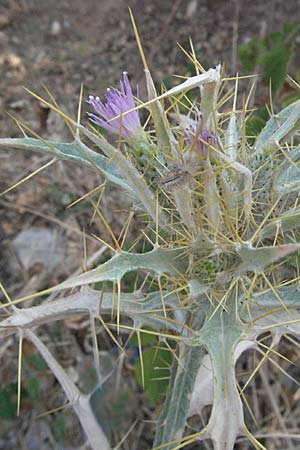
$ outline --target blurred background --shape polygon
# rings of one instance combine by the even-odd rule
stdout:
[[[263,127],[268,117],[266,106],[269,102],[270,78],[275,106],[282,107],[300,97],[299,89],[286,78],[288,73],[300,84],[300,0],[95,0],[0,0],[0,137],[20,137],[21,133],[11,116],[18,118],[36,134],[52,140],[68,141],[71,137],[62,120],[27,93],[23,86],[49,99],[45,86],[63,110],[74,116],[76,112],[81,84],[84,89],[84,99],[90,94],[102,96],[107,86],[117,86],[122,72],[126,69],[134,87],[138,83],[141,98],[146,99],[143,70],[127,7],[132,9],[137,24],[147,61],[158,88],[162,82],[169,87],[178,82],[174,75],[188,76],[195,73],[192,65],[180,47],[189,50],[191,37],[198,60],[206,69],[221,63],[227,76],[257,72],[258,82],[252,106],[257,107],[248,124],[250,134],[255,134]],[[99,243],[89,235],[95,233],[109,242],[110,236],[99,221],[91,220],[93,210],[89,202],[84,201],[70,209],[66,209],[72,202],[101,183],[97,174],[76,166],[59,162],[40,172],[32,179],[0,197],[0,280],[13,299],[58,283],[82,267],[84,246],[83,231],[87,234],[87,252],[89,257],[99,252]],[[0,349],[2,356],[0,370],[0,450],[15,448],[30,450],[87,448],[77,420],[70,409],[55,412],[37,420],[37,416],[62,405],[65,400],[59,387],[34,348],[28,342],[24,347],[21,417],[16,418],[17,342],[11,337]],[[118,442],[135,419],[139,420],[135,437],[123,444],[125,450],[142,450],[150,447],[153,434],[151,423],[157,418],[164,382],[158,387],[146,382],[146,394],[139,390],[139,369],[136,361],[135,342],[132,342],[132,354],[121,368],[123,381],[116,397],[96,390],[95,404],[104,405],[105,414],[101,419],[113,441]],[[92,349],[89,321],[73,318],[43,329],[44,337],[61,363],[84,391],[90,392],[93,386]],[[0,152],[0,193],[50,161],[48,156],[17,151]],[[126,218],[124,207],[128,201],[115,187],[108,187],[101,201],[101,210],[117,236]],[[278,402],[285,408],[295,399],[295,387],[278,379],[274,368],[269,368],[268,377],[277,387]],[[115,370],[116,350],[101,334],[101,349],[107,361],[108,371]],[[271,420],[263,423],[268,430],[277,429],[278,419],[266,399],[265,415],[270,414]],[[130,229],[133,237],[139,228],[137,221]],[[150,372],[154,353],[149,353],[147,359]],[[144,342],[146,351],[152,350],[153,342]],[[241,87],[247,92],[250,88],[250,81]],[[266,444],[268,449],[277,448],[271,442]],[[82,120],[86,120],[85,105]],[[199,445],[187,448],[200,449]],[[296,359],[294,352],[289,358]]]

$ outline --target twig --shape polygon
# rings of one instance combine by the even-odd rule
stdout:
[[[278,422],[285,433],[287,432],[287,430],[278,405],[274,397],[274,390],[271,389],[269,384],[268,377],[266,373],[265,368],[262,366],[259,371],[260,376],[262,380],[264,387],[268,396],[273,409],[276,415]],[[295,450],[295,448],[292,442],[290,437],[286,436],[288,448],[291,450]]]
[[[97,241],[94,237],[84,234],[82,231],[70,226],[62,221],[54,217],[36,210],[31,208],[24,205],[18,205],[2,200],[0,200],[0,205],[4,206],[8,208],[12,208],[18,210],[22,209],[26,212],[33,214],[39,217],[41,217],[56,224],[70,232],[78,234],[81,236],[83,236],[87,239],[94,242]]]
[[[88,396],[82,394],[66,373],[60,364],[56,360],[43,343],[32,331],[26,329],[24,336],[33,343],[41,355],[60,384],[73,408],[87,436],[89,443],[93,450],[110,450],[111,448],[105,435],[102,429],[98,423],[93,413]]]

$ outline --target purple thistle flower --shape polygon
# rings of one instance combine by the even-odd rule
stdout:
[[[213,132],[210,132],[206,124],[203,123],[202,114],[200,113],[197,125],[189,125],[188,129],[184,132],[184,138],[186,145],[198,151],[201,156],[205,157],[207,153],[207,148],[209,144],[214,145],[216,144],[217,140]]]
[[[108,88],[105,97],[105,102],[102,102],[98,96],[96,97],[90,95],[87,101],[94,109],[96,113],[88,113],[90,120],[96,124],[114,133],[121,134],[124,139],[138,137],[142,129],[139,117],[138,111],[134,111],[112,120],[115,117],[135,107],[133,95],[128,77],[127,72],[123,72],[123,80],[120,81],[120,92],[116,89],[112,90]]]

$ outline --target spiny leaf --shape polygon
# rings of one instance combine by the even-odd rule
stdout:
[[[279,166],[276,172],[273,183],[275,193],[279,194],[283,194],[292,192],[298,190],[300,186],[300,166],[299,162],[300,156],[300,147],[298,147],[293,150]]]
[[[271,331],[282,334],[289,333],[300,336],[300,294],[299,287],[295,284],[291,284],[291,285],[279,287],[278,288],[274,287],[274,291],[271,290],[261,293],[254,294],[249,301],[249,305],[251,312],[252,320],[253,320],[258,334],[270,327]],[[245,321],[247,313],[245,311],[243,314]],[[279,303],[279,297],[282,300]],[[281,302],[284,304],[285,308],[281,304]]]
[[[230,156],[233,161],[237,161],[237,157],[238,145],[240,137],[240,131],[237,124],[236,114],[232,113],[230,117],[228,126],[225,135],[225,146],[224,151]]]
[[[102,281],[112,281],[116,282],[122,278],[127,273],[132,271],[141,270],[153,272],[159,275],[178,275],[178,268],[180,265],[180,257],[182,254],[182,250],[157,247],[149,252],[148,253],[134,254],[123,251],[113,256],[110,260],[96,268],[64,282],[54,288],[57,289],[65,289]]]
[[[193,347],[191,350],[184,346],[180,350],[180,354],[178,360],[174,359],[169,386],[163,408],[157,424],[157,429],[153,447],[158,447],[162,445],[165,450],[170,450],[174,448],[174,445],[166,445],[167,443],[181,438],[185,429],[185,425],[188,415],[191,395],[194,388],[195,379],[204,354],[205,353],[203,347]]]
[[[221,307],[218,312],[209,320],[208,320],[200,331],[198,339],[204,344],[208,351],[211,359],[214,378],[214,399],[212,412],[206,429],[214,444],[214,449],[232,450],[237,437],[242,432],[244,425],[243,407],[236,384],[235,371],[235,354],[238,343],[246,336],[245,329],[235,316],[234,305],[229,304],[230,312],[223,311]]]
[[[270,118],[266,125],[258,136],[255,143],[254,148],[254,152],[262,153],[266,152],[270,152],[278,147],[279,143],[284,140],[285,141],[295,133],[299,127],[300,121],[300,99],[285,108],[277,114]]]
[[[290,231],[300,227],[300,207],[296,207],[298,208],[293,208],[280,215],[274,219],[270,220],[268,224],[260,230],[259,236],[261,239],[268,238],[275,236],[278,232],[282,233],[283,232]],[[299,184],[300,182],[300,175],[299,177]]]
[[[175,147],[176,141],[172,133],[165,113],[159,100],[149,105],[156,132],[157,142],[160,149],[162,153],[171,153],[171,155],[176,156],[177,151]],[[157,98],[157,93],[149,70],[145,68],[145,73],[149,100]]]
[[[87,154],[85,150],[80,145],[78,141],[70,143],[63,143],[48,141],[43,142],[37,139],[25,137],[27,138],[5,139],[0,139],[0,146],[6,148],[14,148],[39,152],[44,153],[53,153],[58,159],[69,160],[99,169],[99,170],[107,179],[128,191],[132,192],[132,190],[124,180],[120,173],[115,168],[113,163],[107,158],[95,152],[91,151]]]
[[[1,322],[0,333],[3,336],[8,336],[18,331],[18,329],[28,329],[57,320],[61,320],[70,315],[86,314],[92,317],[97,317],[103,314],[111,314],[116,299],[114,292],[102,292],[85,287],[80,292],[55,301],[28,308],[17,309],[14,313]],[[178,300],[176,294],[171,294],[166,291],[161,292],[160,291],[147,294],[135,293],[121,293],[120,304],[120,313],[131,318],[136,326],[150,326],[157,329],[164,328],[168,328],[180,333],[182,330],[182,324],[166,319],[162,308],[161,299],[161,295],[164,295],[164,301],[167,310],[175,311],[178,307]]]
[[[245,245],[238,246],[236,250],[238,255],[242,261],[234,270],[235,273],[240,276],[246,272],[251,271],[256,273],[260,273],[264,272],[265,268],[270,265],[287,256],[295,252],[300,250],[300,244],[287,244],[270,247],[266,247],[254,248],[250,246],[243,244]]]
[[[209,354],[206,354],[203,359],[200,367],[198,371],[191,399],[188,417],[190,417],[196,414],[201,415],[202,410],[205,406],[213,404],[214,395],[214,378],[211,361]],[[250,340],[242,340],[237,346],[234,355],[234,362],[236,362],[243,352],[244,352],[250,348],[255,348],[255,343]]]

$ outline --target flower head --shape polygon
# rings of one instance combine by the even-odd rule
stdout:
[[[213,132],[210,132],[208,127],[203,121],[203,117],[201,113],[199,115],[198,123],[194,125],[189,125],[188,129],[184,132],[184,138],[186,145],[198,151],[199,154],[204,157],[206,157],[208,144],[215,145],[217,140]]]
[[[96,124],[114,133],[119,134],[121,133],[122,137],[126,139],[138,136],[142,129],[139,117],[138,111],[133,111],[124,115],[121,114],[134,108],[135,106],[133,95],[128,77],[127,72],[123,72],[123,80],[120,81],[120,92],[116,89],[112,90],[108,88],[105,97],[105,102],[102,102],[99,97],[95,97],[90,95],[87,101],[94,109],[96,113],[88,113],[90,120]],[[113,118],[117,116],[121,116],[114,119]]]

